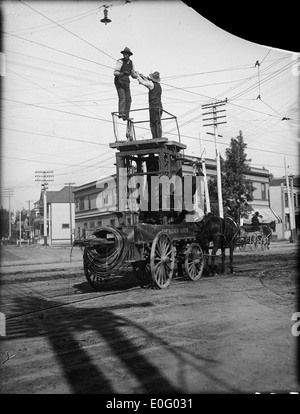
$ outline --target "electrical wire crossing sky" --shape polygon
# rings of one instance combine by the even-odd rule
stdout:
[[[182,1],[144,1],[140,0],[104,2],[88,1],[5,1],[1,3],[3,18],[3,52],[1,58],[2,92],[1,193],[8,188],[14,191],[10,201],[12,209],[19,210],[27,206],[26,200],[39,200],[41,185],[34,180],[36,170],[52,170],[55,180],[49,184],[49,190],[60,190],[67,181],[81,185],[115,173],[115,150],[108,145],[115,140],[111,113],[118,111],[118,98],[114,83],[113,71],[124,47],[129,47],[133,53],[131,57],[136,70],[145,75],[155,71],[161,72],[162,100],[164,109],[177,117],[182,142],[187,145],[186,154],[198,156],[205,150],[205,157],[215,159],[215,143],[208,127],[203,127],[202,106],[220,100],[226,100],[226,124],[218,125],[220,155],[224,157],[231,139],[237,137],[241,130],[247,147],[245,152],[253,167],[266,168],[276,177],[284,177],[284,157],[288,166],[288,173],[299,175],[299,55],[293,51],[277,49],[253,43],[222,30]],[[148,107],[148,92],[133,78],[131,84],[132,110]],[[163,135],[173,140],[177,133],[173,125],[166,124]],[[151,137],[150,127],[140,131],[146,139]],[[105,9],[111,23],[102,24]],[[2,197],[2,204],[7,208],[8,198]]]

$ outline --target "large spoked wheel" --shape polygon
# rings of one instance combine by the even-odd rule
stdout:
[[[185,260],[184,262],[187,278],[193,281],[196,281],[200,279],[202,275],[204,267],[204,257],[203,252],[199,244],[197,243],[192,243],[188,248],[185,255]]]
[[[175,263],[175,250],[169,235],[165,232],[161,230],[155,237],[152,244],[150,258],[150,266],[152,279],[155,285],[160,289],[167,288],[170,284],[173,276]]]

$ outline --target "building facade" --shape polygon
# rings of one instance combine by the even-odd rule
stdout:
[[[75,205],[75,238],[77,239],[89,237],[96,228],[105,225],[117,226],[119,223],[118,218],[116,214],[117,210],[117,196],[115,184],[115,176],[109,176],[80,186],[73,190]]]
[[[293,214],[295,219],[295,232],[298,237],[300,233],[300,176],[295,177],[288,177],[288,187],[287,185],[286,178],[275,178],[270,183],[270,201],[274,212],[282,218],[282,221],[275,227],[278,234],[278,238],[287,240],[291,238],[291,224],[292,226],[291,214]],[[288,190],[290,193],[291,206],[289,206]]]
[[[114,175],[91,182],[78,187],[74,190],[75,206],[75,223],[76,229],[75,234],[75,238],[85,238],[90,236],[93,231],[98,227],[104,225],[119,226],[119,217],[117,213],[117,204],[116,175]],[[281,222],[281,216],[275,213],[271,207],[270,202],[270,190],[269,185],[270,175],[269,171],[264,168],[251,168],[244,177],[251,180],[255,188],[254,194],[254,200],[248,204],[251,204],[252,212],[259,211],[263,222],[268,222],[275,221],[276,225]],[[215,160],[207,159],[205,163],[207,180],[211,177],[215,177],[217,172]],[[248,217],[244,219],[244,222],[251,223],[252,213],[250,213]],[[203,185],[199,198],[199,205],[203,200]],[[126,219],[126,224],[131,224],[131,218],[129,215]],[[184,172],[187,174],[193,174],[193,170],[191,169]],[[277,239],[277,230],[273,233]]]
[[[253,200],[248,203],[251,209],[248,215],[244,218],[241,223],[250,224],[252,216],[257,210],[261,216],[260,218],[261,222],[269,223],[275,220],[275,223],[279,223],[282,220],[280,215],[276,214],[271,205],[270,198],[270,174],[268,170],[264,168],[257,168],[249,166],[249,170],[245,174],[245,179],[249,179],[252,183],[255,189],[253,193]],[[210,159],[206,161],[206,170],[208,179],[216,176],[216,161]],[[274,233],[276,238],[276,234]]]
[[[47,215],[46,219],[47,227],[47,242],[49,245],[62,244],[71,244],[74,239],[75,227],[75,204],[73,191],[74,187],[67,186],[58,191],[46,191]],[[39,241],[43,244],[44,230],[44,193],[41,192],[40,198],[34,205],[34,216],[32,221],[34,237],[35,241]]]

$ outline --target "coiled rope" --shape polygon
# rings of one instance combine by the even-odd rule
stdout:
[[[85,247],[83,258],[85,270],[86,270],[93,275],[93,277],[104,279],[109,279],[117,273],[121,265],[127,258],[129,249],[128,240],[125,234],[112,227],[98,227],[93,233],[96,237],[95,241],[103,236],[105,240],[114,239],[114,244],[102,243],[94,243],[91,239],[91,243]],[[113,234],[113,238],[106,237]]]

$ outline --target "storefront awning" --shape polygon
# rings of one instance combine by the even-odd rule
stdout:
[[[263,223],[269,223],[273,221],[277,223],[281,223],[283,221],[282,220],[270,207],[264,206],[255,205],[251,205],[251,207],[253,211],[253,214],[252,212],[248,215],[249,219],[244,219],[244,223],[251,223],[251,219],[254,212],[258,211],[261,217],[260,216],[260,221]]]

